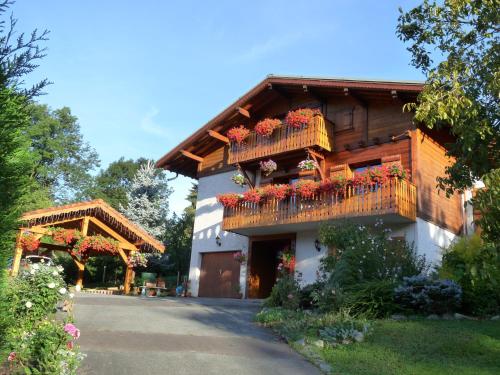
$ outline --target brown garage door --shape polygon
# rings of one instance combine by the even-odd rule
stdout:
[[[234,260],[234,252],[216,252],[214,253],[203,253],[202,258],[200,280],[199,293],[199,297],[239,298],[239,294],[238,285],[239,287],[240,263]]]

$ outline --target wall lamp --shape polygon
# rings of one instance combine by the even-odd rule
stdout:
[[[217,246],[219,246],[219,248],[222,244],[221,239],[219,235],[217,235],[215,239]]]
[[[321,244],[319,240],[317,238],[314,242],[315,249],[319,252],[321,251]]]

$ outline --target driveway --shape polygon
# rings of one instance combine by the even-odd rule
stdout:
[[[184,375],[223,374],[240,375],[253,374],[264,375],[269,374],[319,375],[319,370],[279,340],[268,330],[254,324],[251,319],[259,309],[259,304],[254,301],[245,301],[220,299],[174,298],[164,299],[80,294],[75,299],[75,320],[82,333],[79,341],[82,351],[88,355],[82,364],[81,374],[180,374]]]

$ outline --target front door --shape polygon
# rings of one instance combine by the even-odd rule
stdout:
[[[202,256],[199,291],[198,296],[203,297],[230,298],[239,298],[240,289],[239,285],[240,269],[240,263],[233,259],[235,252],[214,252],[212,253],[203,253]]]

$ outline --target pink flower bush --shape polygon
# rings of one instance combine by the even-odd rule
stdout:
[[[64,327],[64,331],[73,337],[73,338],[78,339],[80,336],[80,330],[74,325],[70,323],[67,323]]]
[[[16,358],[16,354],[15,352],[11,352],[8,357],[8,361],[14,361]]]

